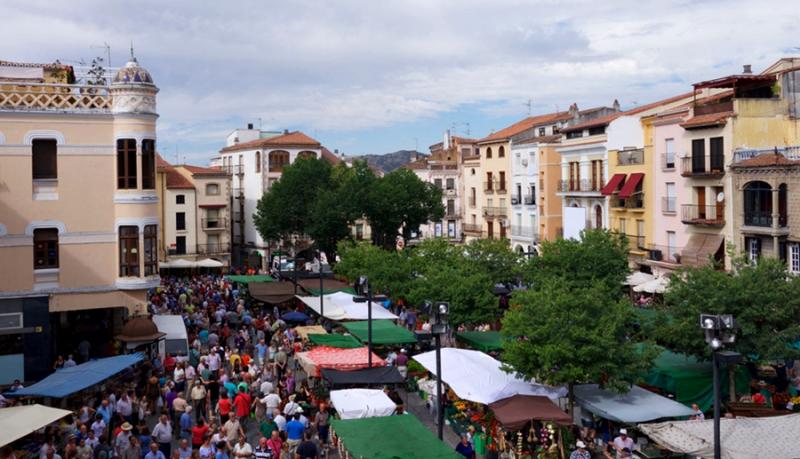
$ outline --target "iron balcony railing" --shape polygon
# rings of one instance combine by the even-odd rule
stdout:
[[[520,195],[512,195],[511,198],[511,204],[514,205],[521,205],[522,203],[522,199]]]
[[[747,226],[768,227],[772,227],[774,222],[774,218],[771,211],[745,211],[744,216],[744,225]],[[788,219],[786,214],[780,214],[778,218],[778,226],[782,228],[787,226]]]
[[[482,226],[479,224],[469,224],[466,223],[462,224],[462,231],[465,233],[476,234],[480,234],[482,231]]]
[[[233,188],[232,191],[234,198],[239,199],[243,199],[244,197],[244,188]]]
[[[711,155],[694,155],[687,157],[681,158],[681,175],[685,177],[720,177],[725,174],[724,155],[720,154],[715,154]]]
[[[506,208],[502,207],[484,207],[483,210],[485,216],[490,217],[501,217],[506,216],[507,212]]]
[[[445,212],[445,218],[448,219],[457,219],[461,217],[460,213],[457,210],[453,209],[446,209]]]
[[[559,180],[559,190],[562,192],[590,192],[601,191],[603,184],[603,177],[598,177],[598,180],[582,179],[575,179]]]
[[[228,220],[224,218],[220,217],[216,217],[214,218],[203,218],[201,221],[202,228],[205,230],[220,230],[224,229],[228,227]]]
[[[723,202],[715,205],[702,205],[686,204],[681,206],[681,219],[683,223],[688,224],[707,226],[721,226],[725,225],[724,212],[725,207]]]
[[[619,198],[615,196],[610,196],[610,201],[611,207],[615,208],[636,209],[644,209],[644,193],[639,192],[633,194],[627,198]]]
[[[228,165],[227,165],[222,168],[227,172],[225,173],[236,175],[241,175],[245,172],[244,171],[243,165],[239,164],[233,165],[234,164]]]
[[[625,235],[628,240],[630,250],[637,250],[635,251],[648,250],[645,246],[645,236],[631,235]]]
[[[529,194],[524,196],[524,204],[527,205],[535,205],[535,196]]]
[[[733,152],[733,162],[735,163],[753,158],[765,154],[779,154],[790,160],[800,160],[800,146],[793,146],[777,147],[778,146],[772,148],[756,149],[741,149]]]
[[[211,254],[215,254],[230,253],[231,247],[229,243],[214,243],[210,244],[197,244],[197,254],[206,255]]]
[[[648,244],[647,247],[649,254],[648,258],[653,261],[675,264],[681,264],[681,254],[682,248],[672,246],[652,244]]]

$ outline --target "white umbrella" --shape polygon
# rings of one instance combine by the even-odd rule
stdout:
[[[176,259],[178,260],[170,261],[168,265],[172,268],[192,268],[196,266],[195,263],[187,260],[181,259]]]
[[[222,262],[216,260],[210,259],[204,259],[197,262],[196,261],[196,266],[198,267],[211,268],[220,268],[224,266]]]
[[[634,292],[640,292],[664,294],[667,289],[669,284],[669,279],[666,277],[660,277],[636,286],[633,288]]]
[[[636,286],[655,279],[653,275],[639,271],[637,271],[628,275],[625,281],[624,280],[624,285]]]
[[[170,264],[167,262],[159,262],[159,269],[166,269],[170,267]]]

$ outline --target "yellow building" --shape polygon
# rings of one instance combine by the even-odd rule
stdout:
[[[128,313],[145,307],[146,290],[159,284],[157,251],[159,226],[155,175],[156,125],[156,88],[148,72],[132,58],[113,78],[110,85],[76,85],[71,67],[65,66],[0,62],[0,260],[0,315],[5,345],[0,353],[0,385],[16,379],[34,380],[50,372],[56,354],[75,354],[75,358],[103,355]]]

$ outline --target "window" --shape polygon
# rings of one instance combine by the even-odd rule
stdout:
[[[488,159],[492,158],[492,151],[491,147],[488,147],[486,150],[486,158]]]
[[[705,139],[693,139],[692,142],[692,158],[691,162],[692,166],[692,173],[705,173]]]
[[[556,125],[555,125],[553,126],[552,127],[552,132],[554,136],[560,132],[560,127]]]
[[[505,172],[500,170],[499,175],[499,190],[503,191],[506,189],[505,176]]]
[[[750,226],[771,227],[773,222],[772,213],[772,189],[768,183],[761,181],[753,181],[745,185],[743,195],[744,201],[743,205],[744,209],[744,224]]]
[[[789,246],[789,269],[791,273],[796,274],[800,274],[800,244],[796,243],[790,243]]]
[[[710,153],[710,171],[724,171],[724,141],[723,137],[715,137],[709,139]]]
[[[624,218],[620,218],[619,221],[619,233],[622,234],[627,234],[626,225],[626,219]]]
[[[579,130],[575,131],[571,131],[566,134],[566,135],[568,139],[581,138],[583,135],[583,131]]]
[[[34,269],[55,269],[59,267],[58,233],[58,229],[54,228],[48,228],[44,229],[34,229]]]
[[[261,171],[261,152],[257,151],[255,155],[255,173],[260,173]]]
[[[499,149],[498,153],[498,157],[501,158],[505,157],[505,153],[504,146],[500,146]]]
[[[666,183],[666,195],[663,208],[663,212],[673,213],[676,212],[676,190],[675,183],[671,182]]]
[[[446,211],[447,215],[454,215],[455,213],[455,201],[453,200],[447,200],[447,207]]]
[[[486,180],[487,180],[485,189],[488,191],[492,191],[493,189],[493,177],[492,172],[487,172],[486,175]]]
[[[151,139],[144,139],[142,142],[142,189],[155,189],[155,141]]]
[[[667,247],[667,257],[669,261],[675,259],[676,249],[676,232],[672,231],[666,231]]]
[[[268,154],[269,164],[269,172],[281,172],[285,166],[289,164],[290,160],[290,156],[289,152],[285,151],[273,151]]]
[[[53,139],[34,139],[32,145],[32,165],[33,179],[57,179],[57,142]]]
[[[541,136],[545,136],[546,130],[546,128],[542,127],[541,126],[538,130],[538,135]]]
[[[675,169],[675,161],[674,140],[673,138],[665,139],[665,158],[664,169]]]
[[[601,126],[599,127],[589,128],[588,133],[589,136],[604,134],[606,130],[605,126]]]
[[[356,240],[363,240],[364,238],[364,225],[362,224],[356,224],[355,229],[356,234],[355,236]]]
[[[756,264],[760,256],[761,252],[761,240],[758,238],[752,237],[754,238],[745,238],[747,248],[748,258],[751,264]]]
[[[181,231],[186,230],[185,212],[177,212],[176,215],[176,230]]]
[[[135,139],[117,139],[117,189],[137,189],[136,157],[136,143]]]
[[[146,225],[144,228],[144,260],[145,276],[151,276],[158,273],[157,233],[157,225]]]
[[[212,196],[219,195],[220,193],[220,188],[219,184],[215,183],[208,183],[210,184],[206,184],[206,195]]]
[[[449,190],[454,190],[455,188],[455,183],[454,178],[447,178],[446,181],[446,189]]]
[[[435,187],[439,189],[442,189],[442,179],[440,178],[438,178],[434,180]]]
[[[175,253],[179,255],[183,255],[186,254],[186,237],[184,236],[176,236]]]
[[[139,277],[139,260],[138,245],[139,239],[137,226],[121,226],[119,229],[119,277]]]
[[[185,204],[185,195],[181,194],[179,194],[175,196],[176,202],[176,204]]]
[[[206,209],[206,221],[204,227],[210,229],[219,228],[223,225],[219,218],[219,209]]]

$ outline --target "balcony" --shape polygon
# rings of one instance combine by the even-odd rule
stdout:
[[[454,188],[446,188],[443,194],[448,197],[453,197],[457,196],[457,190]]]
[[[244,168],[242,164],[234,165],[231,164],[224,167],[224,169],[228,174],[237,175],[243,175],[244,173]]]
[[[512,195],[511,200],[511,204],[514,205],[521,205],[522,203],[522,197],[519,195]]]
[[[790,233],[788,226],[788,217],[785,213],[778,215],[777,222],[771,211],[759,211],[745,210],[743,218],[744,224],[741,230],[745,233],[770,235],[775,236],[784,236]]]
[[[524,197],[524,201],[523,201],[525,205],[536,205],[535,200],[535,196],[533,195],[525,195]]]
[[[284,168],[287,164],[279,163],[277,164],[270,164],[268,171],[271,173],[282,173],[282,172]]]
[[[690,204],[682,205],[681,217],[681,221],[685,224],[714,227],[721,227],[725,225],[724,212],[725,207],[723,203],[716,205],[698,205]]]
[[[661,165],[662,171],[671,171],[675,170],[677,158],[677,153],[673,152],[666,153],[661,153]]]
[[[507,192],[506,183],[504,182],[496,182],[494,191],[498,194],[506,194]]]
[[[668,197],[662,197],[662,213],[667,214],[674,214],[677,212],[677,208],[676,197],[672,197],[666,196]]]
[[[579,179],[559,180],[559,189],[560,192],[599,192],[602,188],[604,182],[603,177],[599,177],[599,179],[594,181],[589,179]]]
[[[202,255],[223,254],[227,254],[231,252],[230,243],[214,243],[210,244],[197,244],[197,254]]]
[[[627,198],[619,198],[615,196],[610,196],[610,204],[612,208],[619,209],[644,210],[644,193],[638,192],[633,194]]]
[[[655,262],[665,263],[678,265],[681,264],[681,256],[682,248],[667,246],[665,245],[647,244],[648,256],[648,260]]]
[[[234,212],[233,215],[233,222],[236,223],[242,223],[242,212]]]
[[[699,155],[681,158],[681,174],[683,177],[706,178],[719,178],[725,175],[724,159],[723,155]]]
[[[233,188],[232,190],[232,194],[235,199],[244,199],[244,188]]]
[[[483,210],[485,216],[489,218],[500,217],[505,217],[507,213],[506,208],[502,207],[484,207]]]
[[[480,235],[482,231],[482,225],[478,224],[469,224],[466,223],[462,224],[462,232],[466,234],[476,235]]]
[[[445,219],[451,220],[455,219],[459,219],[461,218],[461,214],[457,211],[454,209],[446,209],[445,214]]]
[[[218,231],[226,229],[228,226],[228,220],[219,216],[214,218],[203,218],[201,221],[201,226],[203,230],[208,231]]]
[[[645,245],[645,236],[626,235],[627,240],[628,238],[629,250],[632,251],[646,251],[647,249]]]
[[[644,153],[643,149],[631,149],[627,150],[622,150],[617,152],[617,166],[640,165],[644,163]]]
[[[107,113],[111,111],[112,100],[108,86],[67,84],[48,84],[16,82],[11,82],[0,85],[0,110],[27,111],[80,112],[91,113]]]
[[[511,227],[511,233],[512,237],[523,238],[531,239],[538,242],[539,236],[537,229],[533,227],[519,225],[515,225]]]
[[[785,147],[779,147],[759,149],[741,149],[734,151],[733,164],[746,160],[751,159],[764,154],[778,154],[790,160],[800,160],[800,146],[787,146]]]

